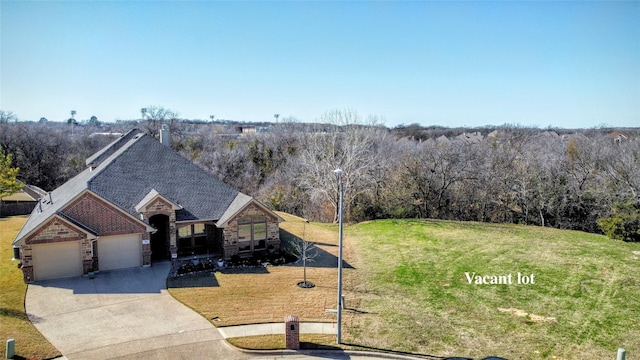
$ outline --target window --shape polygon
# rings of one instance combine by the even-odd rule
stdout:
[[[207,246],[206,225],[203,223],[197,223],[184,226],[178,228],[177,232],[178,240],[177,238],[178,252],[181,255],[185,255],[207,253]]]
[[[199,236],[206,235],[205,224],[199,223],[200,224],[196,224],[184,226],[178,229],[178,237],[183,238],[189,238],[193,236]]]
[[[185,226],[178,229],[178,237],[181,238],[186,238],[191,237],[191,226],[189,225]]]
[[[243,240],[247,241],[251,240],[251,224],[244,224],[238,226],[238,239],[239,241],[243,241]]]
[[[193,227],[193,234],[197,236],[198,235],[204,235],[206,231],[205,230],[205,224],[199,223],[201,224],[194,224]]]
[[[257,250],[263,250],[266,248],[267,228],[266,217],[262,215],[257,215],[251,216],[247,215],[238,219],[238,232],[239,252],[251,252]]]

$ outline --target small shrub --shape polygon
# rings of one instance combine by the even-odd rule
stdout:
[[[640,242],[640,204],[632,198],[622,202],[615,203],[612,210],[612,217],[598,219],[598,224],[607,237],[618,240],[622,240],[628,242]]]

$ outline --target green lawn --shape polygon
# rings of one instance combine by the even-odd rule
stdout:
[[[26,217],[11,217],[9,218],[0,218],[0,286],[1,290],[0,295],[0,339],[2,343],[0,356],[4,359],[6,340],[12,338],[16,340],[16,355],[29,359],[47,359],[60,356],[60,352],[49,343],[37,330],[28,319],[25,312],[24,301],[27,286],[23,283],[21,270],[17,267],[18,261],[12,261],[13,251],[11,243],[14,238],[26,220]]]
[[[494,355],[515,359],[613,359],[619,346],[627,349],[627,360],[640,358],[640,244],[617,242],[593,234],[534,227],[441,221],[381,220],[345,227],[345,281],[346,309],[343,319],[343,340],[349,349],[383,349],[440,356],[464,356],[478,358]],[[323,313],[324,300],[328,308],[335,307],[336,268],[310,266],[309,277],[318,286],[308,291],[294,285],[302,276],[300,267],[271,267],[267,273],[217,273],[215,287],[208,283],[170,286],[171,294],[208,318],[218,316],[225,325],[279,321],[287,314],[299,315],[302,321],[334,321],[334,316]],[[20,271],[12,261],[10,243],[26,218],[0,219],[1,256],[0,282],[0,339],[17,338],[17,354],[26,357],[49,358],[60,354],[35,329],[26,318],[23,305],[25,290]],[[305,223],[286,215],[282,228],[292,234],[306,237],[328,254],[336,255],[337,225]],[[480,275],[512,275],[512,285],[485,285],[469,284],[465,273]],[[281,338],[236,339],[238,346],[280,348]],[[332,345],[332,336],[318,336],[304,340],[312,344]],[[534,275],[534,284],[516,284],[518,272],[526,276]],[[239,295],[252,303],[238,301]]]
[[[628,359],[640,358],[640,244],[614,241],[598,235],[536,227],[440,221],[384,220],[364,223],[346,228],[346,241],[353,252],[350,260],[356,269],[346,273],[347,306],[358,310],[346,326],[345,341],[359,345],[444,356],[467,356],[476,358],[493,355],[516,359],[613,359],[619,346],[627,349]],[[512,275],[512,285],[499,285],[469,284],[467,273],[472,276],[474,272],[478,275]],[[517,273],[529,276],[533,274],[534,284],[517,284]]]

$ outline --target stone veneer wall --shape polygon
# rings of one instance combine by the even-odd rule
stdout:
[[[77,229],[77,228],[61,218],[53,218],[48,222],[37,232],[25,240],[25,244],[22,247],[22,263],[23,279],[25,283],[31,282],[34,278],[33,261],[32,245],[71,241],[81,241],[83,268],[83,273],[86,274],[90,271],[93,271],[92,246],[92,241],[88,239],[86,233]]]
[[[168,202],[159,197],[157,197],[144,207],[145,208],[140,209],[142,214],[148,219],[156,215],[165,215],[169,217],[169,236],[170,250],[172,257],[172,261],[175,260],[173,256],[177,256],[177,246],[176,223],[176,219],[175,212],[172,205]],[[143,266],[150,265],[151,263],[151,246],[149,241],[149,244],[143,244]],[[150,239],[151,234],[146,232],[143,236],[143,242]]]
[[[223,230],[223,242],[222,247],[224,259],[229,259],[233,256],[239,254],[238,237],[238,225],[237,220],[242,217],[248,215],[261,215],[265,216],[267,223],[267,238],[266,245],[267,249],[271,244],[277,249],[279,249],[280,243],[278,219],[274,217],[270,214],[264,211],[254,204],[251,204],[228,222],[226,227]]]

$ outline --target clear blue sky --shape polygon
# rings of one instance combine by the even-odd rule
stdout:
[[[375,115],[385,118],[388,127],[404,124],[459,126],[499,125],[506,123],[545,127],[640,126],[640,1],[534,1],[394,2],[389,1],[327,2],[110,1],[98,2],[68,1],[0,1],[1,22],[0,109],[14,112],[21,120],[66,120],[75,109],[79,121],[95,115],[102,121],[139,118],[142,106],[159,105],[177,111],[182,118],[197,119],[220,118],[247,121],[273,121],[275,113],[310,122],[328,110],[350,108],[364,117]]]

